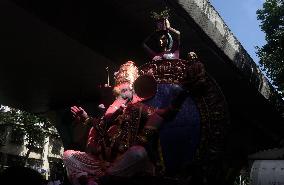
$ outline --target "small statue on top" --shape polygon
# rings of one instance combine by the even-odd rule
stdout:
[[[144,42],[143,46],[149,54],[152,59],[154,61],[166,59],[179,59],[179,52],[180,36],[180,32],[177,30],[171,27],[169,20],[168,21],[169,15],[169,10],[167,9],[159,13],[154,12],[152,13],[152,17],[156,22],[156,31],[146,38]]]

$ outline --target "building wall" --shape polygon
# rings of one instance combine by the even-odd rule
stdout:
[[[26,166],[36,169],[44,175],[45,179],[49,179],[51,172],[49,159],[56,159],[60,164],[64,149],[59,137],[56,131],[52,130],[48,136],[44,140],[42,147],[42,152],[31,152],[29,155]],[[26,136],[16,133],[18,136],[17,140],[20,141],[22,138],[23,142],[21,143],[17,143],[13,142],[13,129],[10,125],[8,126],[2,126],[1,131],[1,144],[0,148],[1,158],[0,165],[2,169],[14,164],[12,163],[13,159],[17,165],[19,161],[23,161],[28,151],[27,147],[25,146],[27,143]]]

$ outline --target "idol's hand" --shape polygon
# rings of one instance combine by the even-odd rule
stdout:
[[[129,99],[124,99],[120,97],[119,97],[110,105],[109,109],[110,108],[113,110],[110,112],[113,112],[121,108],[125,108],[127,103],[129,102]]]
[[[88,117],[88,115],[81,107],[73,106],[72,105],[71,110],[72,116],[74,117],[76,121],[81,122],[87,121],[86,120]]]
[[[116,113],[120,114],[123,109],[127,107],[126,106],[127,101],[121,98],[117,98],[108,108],[105,113],[104,118],[109,121],[109,120],[113,120],[111,119],[117,116],[118,115],[113,113]]]
[[[169,23],[168,19],[165,20],[166,29],[168,29],[172,26],[170,26],[170,21]]]

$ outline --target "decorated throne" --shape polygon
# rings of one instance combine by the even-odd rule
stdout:
[[[226,183],[231,180],[225,178],[227,171],[226,167],[222,167],[223,157],[225,146],[226,133],[229,125],[229,117],[225,98],[221,90],[215,81],[206,71],[204,66],[199,60],[197,55],[193,52],[189,52],[186,59],[179,59],[179,32],[171,27],[168,18],[169,16],[167,9],[159,14],[155,13],[152,15],[157,22],[157,30],[145,40],[144,47],[150,53],[151,61],[139,67],[141,76],[154,76],[155,82],[146,79],[138,84],[142,87],[136,87],[136,93],[146,97],[145,104],[158,108],[162,108],[167,107],[174,98],[182,91],[187,91],[187,96],[180,110],[175,117],[164,124],[159,133],[161,152],[165,169],[165,176],[176,177],[182,179],[189,177],[193,177],[198,185],[202,181],[210,181],[210,183]],[[151,39],[159,42],[158,48],[151,49],[149,44]],[[151,93],[142,91],[154,91]]]

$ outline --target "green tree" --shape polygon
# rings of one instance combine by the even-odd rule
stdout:
[[[46,118],[37,116],[37,115],[16,109],[12,108],[8,108],[8,109],[1,106],[0,111],[0,124],[4,126],[7,125],[12,126],[13,130],[17,130],[22,132],[25,134],[27,143],[26,144],[27,149],[28,149],[25,157],[25,161],[22,162],[26,165],[30,152],[34,152],[41,153],[42,151],[42,145],[43,147],[45,137],[49,134],[49,128],[53,127],[54,128],[53,126]]]
[[[265,38],[267,43],[261,47],[257,47],[257,54],[260,59],[260,64],[262,68],[266,73],[269,78],[271,78],[273,84],[277,87],[280,92],[282,92],[282,97],[284,94],[284,0],[266,0],[263,5],[262,9],[257,10],[257,19],[261,21],[260,27],[262,31],[264,31],[266,35]]]

